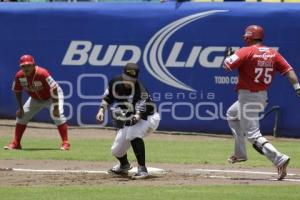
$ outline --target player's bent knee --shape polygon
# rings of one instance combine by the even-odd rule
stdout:
[[[119,150],[121,149],[116,148],[113,148],[112,146],[111,151],[112,155],[116,157],[121,157],[125,155],[127,153]]]
[[[62,125],[63,124],[67,122],[68,121],[64,118],[60,119],[54,119],[53,121],[56,126]]]
[[[129,141],[131,141],[135,139],[135,138],[139,138],[143,139],[144,138],[148,135],[147,131],[147,127],[145,130],[140,130],[137,132],[132,132],[136,130],[129,130],[126,136],[126,140]]]
[[[235,113],[237,112],[234,112],[229,109],[228,109],[226,113],[226,117],[228,121],[234,121],[239,120],[239,118],[237,114]]]
[[[16,121],[16,123],[26,125],[29,123],[29,120],[24,118],[18,118],[17,116]]]
[[[126,140],[130,141],[131,143],[131,141],[136,139],[137,138],[143,139],[145,137],[143,136],[137,136],[131,135],[133,136],[126,137]]]

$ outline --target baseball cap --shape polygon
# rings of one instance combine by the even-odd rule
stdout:
[[[19,63],[20,67],[24,65],[36,64],[35,63],[33,56],[29,55],[24,55],[20,57],[20,59]]]
[[[124,80],[129,80],[127,81],[136,80],[138,79],[139,71],[139,66],[135,63],[127,63],[124,68],[122,76]]]

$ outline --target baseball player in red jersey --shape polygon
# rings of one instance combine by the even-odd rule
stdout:
[[[69,150],[70,146],[68,139],[68,126],[66,122],[66,119],[63,113],[63,94],[62,90],[59,86],[51,76],[47,70],[43,68],[36,65],[34,59],[31,55],[23,55],[20,59],[20,65],[21,69],[16,73],[15,80],[13,84],[13,90],[15,94],[17,101],[19,107],[16,113],[16,121],[15,136],[13,141],[8,145],[3,148],[10,150],[17,149],[22,149],[21,144],[21,139],[26,128],[28,122],[42,109],[47,107],[50,111],[50,115],[57,127],[61,137],[62,141],[61,150]],[[22,92],[24,88],[30,97],[23,106],[22,99]]]
[[[233,54],[227,57],[224,62],[224,68],[229,71],[237,69],[239,74],[236,89],[238,93],[238,100],[228,109],[227,114],[228,122],[235,139],[235,143],[234,154],[227,160],[231,163],[241,162],[247,160],[247,155],[244,136],[246,136],[248,140],[258,152],[266,156],[278,169],[278,180],[282,180],[287,174],[286,169],[290,160],[289,156],[281,153],[264,137],[262,135],[259,128],[259,113],[263,111],[267,103],[267,90],[273,79],[274,75],[277,71],[288,78],[295,90],[297,95],[300,96],[300,87],[297,76],[292,68],[289,64],[277,51],[262,44],[264,36],[264,32],[263,28],[257,25],[251,25],[246,28],[243,36],[246,46],[240,49]]]

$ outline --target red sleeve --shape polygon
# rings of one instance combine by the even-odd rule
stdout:
[[[235,69],[240,67],[246,59],[248,57],[249,51],[246,47],[242,48],[237,51],[232,55],[226,58],[224,62],[224,67],[230,70]]]
[[[281,75],[285,75],[288,71],[293,70],[293,69],[290,65],[283,57],[280,53],[277,52],[276,55],[275,69],[281,73]]]
[[[14,82],[13,80],[12,90],[16,92],[20,92],[24,89],[23,88],[20,83],[20,81],[18,75],[16,75]]]

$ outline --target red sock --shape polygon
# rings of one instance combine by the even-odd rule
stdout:
[[[62,124],[57,127],[60,135],[63,142],[64,144],[65,142],[68,143],[68,127],[67,123],[63,123],[65,124]]]
[[[27,126],[27,125],[17,123],[15,129],[15,136],[14,141],[16,144],[20,144],[23,134]]]

